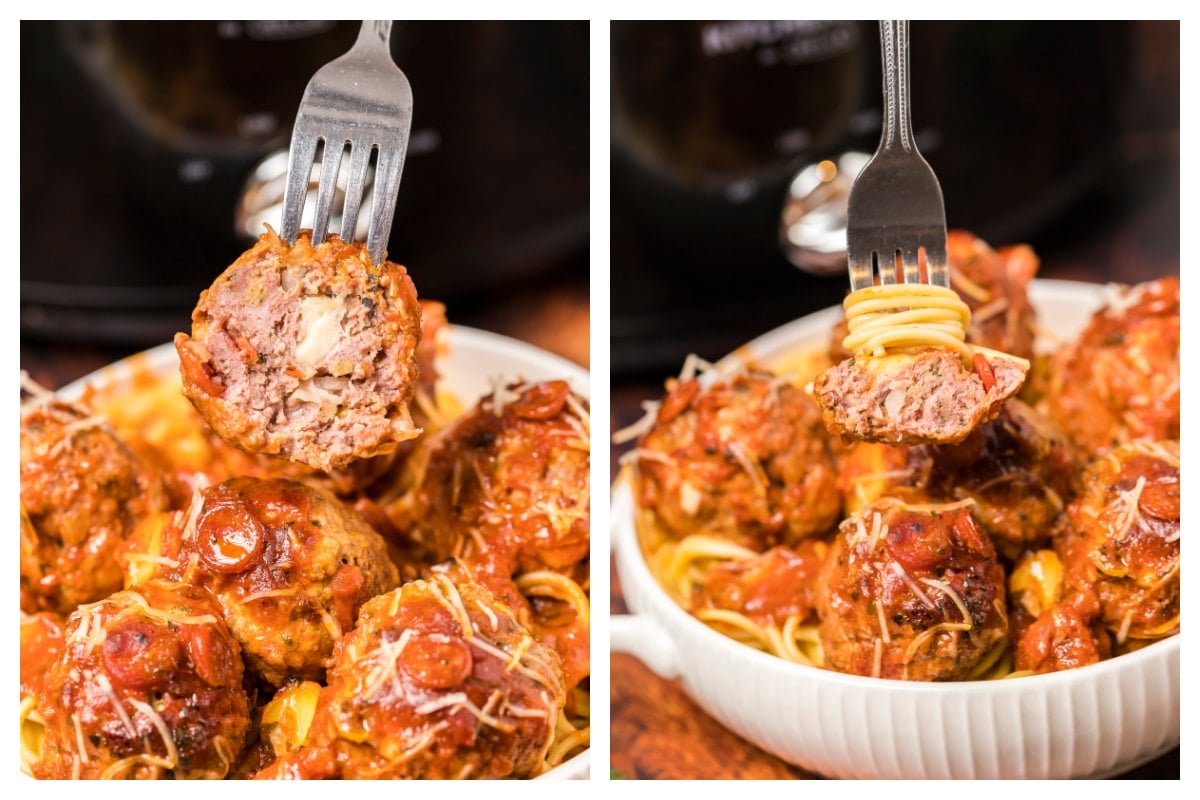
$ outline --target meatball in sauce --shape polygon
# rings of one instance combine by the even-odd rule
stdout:
[[[159,523],[140,526],[129,547],[130,583],[137,583],[145,574],[156,574],[210,589],[219,601],[225,622],[242,646],[249,668],[275,687],[291,678],[322,680],[331,661],[335,642],[354,625],[359,607],[368,599],[391,589],[398,583],[398,570],[388,557],[385,541],[357,513],[315,488],[291,480],[235,478],[199,492],[188,511],[170,514]]]
[[[33,400],[22,410],[20,434],[21,523],[20,542],[21,609],[30,613],[45,609],[67,615],[81,604],[99,600],[122,588],[120,552],[133,527],[143,518],[167,507],[168,498],[159,475],[118,438],[107,420],[81,404],[66,404],[47,395]]]
[[[163,581],[154,581],[78,609],[66,622],[64,650],[50,668],[38,693],[37,709],[45,724],[42,757],[33,767],[35,777],[46,779],[85,778],[225,778],[244,744],[250,725],[250,700],[243,687],[243,669],[239,647],[222,620],[219,606],[206,589]]]
[[[284,756],[255,776],[261,778],[530,778],[541,769],[566,697],[556,652],[537,642],[507,608],[477,583],[436,574],[429,580],[416,580],[364,604],[357,627],[339,643],[327,687],[322,690],[305,746]]]
[[[760,552],[782,544],[792,546],[809,537],[821,536],[834,528],[841,510],[841,497],[819,411],[811,399],[787,379],[766,372],[744,371],[728,376],[683,377],[668,381],[667,394],[658,406],[651,429],[644,433],[628,457],[632,459],[634,488],[640,507],[653,511],[660,526],[672,537],[681,538],[699,530]]]
[[[905,500],[885,497],[844,520],[827,557],[819,582],[817,605],[821,619],[820,633],[826,666],[839,671],[877,677],[930,681],[965,679],[1005,643],[1008,630],[1004,573],[990,540],[975,523],[967,503],[933,504],[916,494]]]

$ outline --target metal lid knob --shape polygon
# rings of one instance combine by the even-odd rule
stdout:
[[[807,165],[798,172],[790,184],[781,215],[780,236],[781,248],[789,261],[804,272],[825,277],[846,273],[846,240],[847,207],[850,190],[857,175],[870,159],[870,154],[850,150],[836,157]]]

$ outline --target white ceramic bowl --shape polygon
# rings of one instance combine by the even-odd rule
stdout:
[[[443,333],[446,352],[439,358],[440,386],[467,405],[493,390],[493,380],[567,380],[574,391],[589,398],[589,373],[579,365],[523,342],[496,334],[463,326],[449,325]],[[89,384],[98,388],[122,384],[137,374],[178,375],[178,360],[173,344],[167,343],[101,369],[63,388],[58,394],[67,399],[77,398]],[[584,751],[537,778],[543,780],[566,779],[588,779],[590,766],[590,751]],[[33,780],[20,772],[20,779]]]
[[[626,484],[619,482],[612,497],[612,540],[625,599],[634,614],[611,619],[611,649],[636,655],[661,677],[675,679],[698,704],[728,728],[763,749],[806,770],[834,778],[976,779],[1100,777],[1124,771],[1177,747],[1180,739],[1180,636],[1167,639],[1130,654],[1076,670],[1005,680],[929,684],[867,678],[803,666],[760,652],[717,633],[675,604],[656,582],[642,558],[635,531],[633,498]],[[1029,292],[1042,324],[1057,336],[1072,337],[1104,301],[1103,286],[1061,281],[1035,281]],[[834,308],[806,317],[766,334],[747,345],[754,358],[768,362],[797,347],[824,345],[841,309]]]

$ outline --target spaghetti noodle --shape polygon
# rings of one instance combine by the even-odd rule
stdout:
[[[855,356],[880,356],[893,351],[923,347],[939,347],[952,350],[960,355],[968,368],[972,366],[973,350],[965,342],[966,332],[971,320],[971,310],[953,289],[936,285],[904,283],[873,286],[857,290],[848,295],[843,302],[849,331],[843,341],[844,348]]]

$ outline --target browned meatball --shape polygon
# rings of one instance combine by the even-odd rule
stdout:
[[[414,581],[364,604],[357,628],[339,643],[328,686],[322,691],[305,747],[286,755],[258,776],[264,778],[529,778],[542,767],[565,696],[557,654],[533,639],[508,609],[480,585],[439,574],[428,580]]]
[[[780,544],[794,545],[804,539],[831,531],[841,510],[841,499],[819,412],[812,400],[787,380],[764,372],[743,372],[702,385],[699,378],[667,381],[668,391],[658,409],[654,427],[642,436],[633,452],[634,488],[640,507],[654,511],[663,529],[678,539],[697,532],[723,537],[760,552]]]
[[[188,512],[172,514],[164,523],[139,526],[129,545],[130,583],[139,583],[149,562],[150,573],[209,588],[219,601],[226,624],[241,645],[250,670],[277,686],[290,678],[322,680],[332,659],[334,642],[353,626],[359,608],[365,601],[397,585],[397,568],[389,561],[385,542],[360,516],[330,496],[301,483],[277,479],[235,478],[200,492]]]
[[[118,555],[130,530],[143,517],[167,507],[167,497],[160,478],[117,437],[105,418],[78,404],[69,404],[45,397],[22,411],[20,441],[21,506],[22,510],[20,568],[22,610],[52,610],[65,615],[81,604],[98,600],[122,588],[122,576]]]
[[[541,569],[567,570],[587,557],[590,543],[590,423],[586,401],[574,394],[564,380],[504,385],[432,437],[415,456],[416,483],[410,492],[388,509],[398,529],[437,561],[453,557],[468,565],[494,593],[515,574]]]
[[[825,425],[831,433],[850,439],[891,444],[960,443],[983,422],[996,418],[1004,402],[1022,388],[1030,363],[1000,353],[976,354],[973,372],[965,367],[960,356],[951,350],[931,347],[916,350],[849,358],[821,373],[812,384],[812,394],[820,407]]]
[[[1180,632],[1180,467],[1178,442],[1168,441],[1156,442],[1131,441],[1092,463],[1084,473],[1084,491],[1067,507],[1067,523],[1055,544],[1064,561],[1066,586],[1073,591],[1094,591],[1099,597],[1102,622],[1114,635],[1118,649],[1132,640],[1157,639]]]
[[[80,608],[67,621],[65,650],[50,670],[38,696],[37,709],[45,723],[43,754],[32,770],[37,778],[225,778],[244,744],[249,725],[250,701],[242,687],[243,669],[238,646],[221,620],[219,606],[205,589],[176,583],[152,582]]]
[[[1050,361],[1050,382],[1038,408],[1057,421],[1085,452],[1102,454],[1123,442],[1135,439],[1155,440],[1180,438],[1180,303],[1178,278],[1166,278],[1116,290],[1108,305],[1096,313],[1076,341],[1055,354]]]
[[[853,511],[899,487],[918,489],[940,501],[972,500],[971,513],[992,539],[1000,555],[1013,561],[1029,548],[1047,544],[1067,500],[1077,492],[1077,453],[1059,426],[1016,398],[1006,401],[998,418],[979,427],[960,444],[899,446],[855,442],[839,456],[840,478],[847,493],[847,507]]]
[[[934,496],[950,500],[970,498],[975,501],[971,511],[976,520],[990,536],[999,554],[1012,561],[1028,548],[1047,545],[1066,501],[1076,493],[1078,480],[1077,455],[1074,447],[1058,426],[1023,402],[1012,398],[1005,404],[999,417],[978,430],[961,445],[929,447],[933,465],[927,490]]]
[[[878,677],[928,681],[965,679],[993,648],[1004,645],[1008,631],[1004,573],[990,540],[976,525],[966,504],[916,505],[923,498],[911,496],[908,503],[889,497],[873,503],[842,522],[822,571],[817,596],[821,639],[826,666],[839,671]]]
[[[335,235],[314,247],[305,231],[290,247],[269,228],[257,244],[243,254],[202,294],[192,316],[192,336],[177,334],[175,342],[180,358],[184,392],[215,431],[236,446],[249,452],[279,455],[329,472],[355,460],[393,452],[399,443],[419,435],[408,410],[417,380],[416,353],[421,335],[421,311],[413,284],[404,267],[393,263],[372,264],[364,246],[341,242]]]

